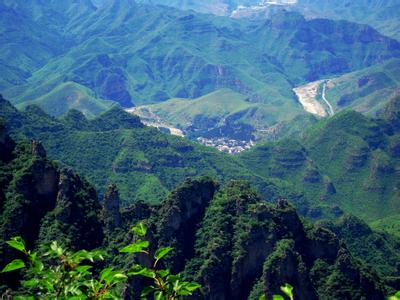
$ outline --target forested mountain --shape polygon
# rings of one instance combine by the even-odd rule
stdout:
[[[325,98],[328,99],[335,112],[345,109],[352,109],[370,115],[375,115],[394,97],[399,94],[400,86],[400,60],[394,59],[381,64],[378,64],[362,70],[346,74],[326,81],[325,83]],[[324,88],[322,83],[319,88],[320,89],[319,98],[321,98]],[[322,102],[324,100],[318,99]]]
[[[3,25],[1,61],[8,75],[3,77],[2,86],[3,94],[18,106],[23,106],[23,102],[34,101],[47,111],[57,114],[47,97],[58,92],[61,84],[70,83],[90,89],[92,94],[99,102],[96,106],[105,106],[103,99],[112,100],[126,107],[144,103],[160,102],[175,97],[196,98],[221,88],[229,88],[246,96],[250,102],[261,103],[277,109],[272,114],[264,110],[265,128],[303,111],[291,89],[297,85],[363,68],[400,55],[400,43],[381,35],[368,26],[339,21],[317,19],[308,21],[298,13],[279,12],[269,19],[256,22],[196,14],[166,8],[145,5],[126,0],[110,1],[100,8],[90,5],[90,1],[79,1],[68,7],[66,2],[52,2],[47,7],[33,0],[26,3],[18,2],[13,4],[3,1],[0,11],[3,15]],[[26,41],[25,36],[29,37],[31,46],[27,54],[23,44],[15,41]],[[76,101],[68,107],[81,108],[82,103]],[[51,15],[59,21],[50,24],[47,15]]]
[[[340,0],[323,1],[315,0],[278,0],[274,1],[260,0],[196,0],[192,1],[182,0],[140,0],[143,2],[163,5],[167,5],[183,9],[192,9],[196,11],[236,17],[264,18],[269,16],[271,11],[275,11],[281,9],[299,11],[309,18],[325,18],[342,20],[346,20],[362,24],[368,24],[384,34],[393,38],[400,39],[400,34],[398,30],[398,26],[400,22],[400,3],[396,0],[391,0],[387,1],[381,0],[360,0],[356,1]],[[98,0],[97,3],[102,4],[106,0]]]
[[[163,300],[192,299],[275,300],[278,294],[301,300],[319,299],[382,300],[400,290],[400,5],[398,0],[276,0],[270,1],[244,0],[0,0],[0,228],[0,294],[2,298],[91,299],[152,299]],[[400,291],[392,300],[400,299]]]
[[[111,109],[93,120],[87,120],[83,114],[74,109],[60,119],[49,116],[36,106],[30,106],[23,112],[19,112],[7,100],[0,98],[0,115],[5,121],[7,126],[15,136],[34,138],[42,141],[51,157],[68,166],[72,167],[85,176],[96,185],[98,191],[102,193],[108,183],[115,182],[119,187],[122,200],[126,203],[131,203],[137,200],[143,200],[157,203],[172,189],[187,177],[203,175],[208,175],[225,182],[231,179],[245,179],[251,181],[267,199],[285,195],[287,184],[279,181],[271,181],[255,174],[240,164],[235,159],[212,148],[199,145],[183,138],[165,134],[154,128],[144,126],[137,117],[127,113],[117,107]]]
[[[277,143],[271,143],[257,146],[253,149],[242,154],[240,158],[251,170],[263,176],[273,177],[283,179],[291,182],[307,195],[309,200],[321,206],[336,204],[344,210],[360,217],[367,221],[372,221],[392,216],[398,215],[399,195],[398,191],[399,181],[398,172],[399,166],[398,153],[399,123],[398,115],[399,97],[395,97],[377,120],[369,118],[353,111],[344,111],[327,120],[318,123],[307,131],[300,140],[284,140]],[[311,213],[317,216],[322,213],[319,209]]]
[[[223,182],[233,179],[245,179],[251,182],[267,201],[281,197],[291,197],[303,215],[316,219],[338,217],[345,212],[354,214],[370,223],[400,214],[398,207],[398,127],[399,98],[395,97],[381,113],[379,118],[370,118],[354,111],[344,111],[329,119],[319,121],[303,134],[300,140],[292,138],[273,143],[260,144],[236,158],[179,137],[165,134],[154,128],[144,126],[138,118],[116,107],[90,121],[77,111],[71,111],[60,119],[48,116],[36,106],[28,106],[25,112],[19,112],[6,100],[1,100],[1,114],[12,133],[42,140],[52,158],[74,168],[92,181],[101,193],[109,182],[116,182],[120,187],[121,197],[126,204],[140,199],[156,203],[179,183],[189,176],[209,175]]]
[[[356,1],[340,0],[329,1],[307,0],[299,0],[298,3],[301,11],[310,17],[315,17],[335,19],[343,19],[354,22],[364,24],[368,24],[372,26],[382,33],[393,38],[400,39],[400,34],[398,28],[400,20],[399,14],[400,10],[400,3],[396,0],[389,0],[385,1],[381,0],[360,0]]]
[[[164,264],[175,272],[183,271],[186,277],[198,280],[202,285],[201,291],[196,294],[196,299],[256,299],[264,293],[271,294],[279,292],[279,285],[283,282],[291,282],[295,288],[297,299],[315,299],[328,297],[356,299],[361,298],[382,299],[389,290],[377,273],[356,260],[345,246],[331,231],[310,224],[300,219],[293,208],[284,200],[279,200],[277,204],[268,204],[260,199],[251,189],[247,183],[234,181],[220,189],[217,183],[209,178],[187,180],[175,190],[157,208],[139,202],[125,209],[120,209],[118,192],[112,185],[106,194],[102,208],[97,200],[96,192],[86,181],[67,169],[62,170],[54,163],[47,159],[45,149],[38,141],[16,143],[5,133],[5,128],[2,124],[0,129],[1,175],[2,192],[1,197],[1,265],[14,256],[15,252],[8,249],[4,242],[16,233],[22,235],[30,248],[38,247],[51,240],[56,240],[77,249],[97,247],[100,243],[109,251],[113,251],[118,244],[132,238],[126,234],[128,227],[139,219],[146,219],[151,231],[152,244],[173,246],[175,251]],[[136,280],[127,285],[124,294],[129,299],[137,299],[140,286]],[[106,261],[114,266],[130,264],[126,257],[120,254]],[[16,289],[15,277],[2,274],[2,282]]]

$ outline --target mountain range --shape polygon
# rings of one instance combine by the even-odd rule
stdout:
[[[201,112],[191,117],[213,124],[218,118],[217,130],[224,132],[223,137],[249,141],[265,137],[275,136],[278,128],[297,117],[296,122],[307,114],[292,89],[316,80],[333,78],[349,72],[367,68],[364,73],[385,68],[388,60],[400,57],[400,43],[382,35],[369,26],[342,21],[323,19],[307,19],[297,12],[281,10],[264,19],[257,20],[228,18],[211,15],[199,15],[192,12],[122,0],[107,1],[97,6],[88,0],[70,3],[65,1],[52,1],[44,7],[38,0],[8,2],[3,0],[0,4],[2,23],[0,62],[4,69],[0,84],[2,94],[19,108],[35,103],[54,116],[60,116],[71,108],[80,110],[90,117],[94,117],[115,103],[123,107],[164,102],[172,98],[199,98],[226,88],[235,92],[237,96],[223,94],[216,102],[239,98],[246,102],[242,110],[234,109],[210,116]],[[383,86],[378,77],[370,80],[377,91],[384,88],[388,96],[398,90],[398,81],[395,77],[392,84]],[[362,111],[376,111],[376,106],[367,99],[361,99],[358,105],[363,107]],[[328,99],[333,92],[335,97],[350,98],[341,87],[338,97],[338,90],[328,92]],[[340,108],[355,107],[350,101],[331,99],[340,103]],[[220,121],[229,116],[233,117],[224,124]],[[178,112],[185,109],[179,105],[175,105]],[[25,46],[28,40],[30,45],[28,53]],[[199,126],[195,121],[194,128]]]
[[[34,138],[42,141],[50,156],[86,176],[94,183],[101,195],[107,185],[114,182],[119,186],[122,201],[127,204],[140,200],[157,203],[170,191],[187,177],[205,175],[212,176],[223,183],[233,179],[248,180],[266,200],[290,197],[301,213],[313,219],[334,219],[348,212],[371,224],[379,221],[381,227],[398,234],[395,229],[389,229],[394,217],[400,213],[398,209],[398,187],[400,182],[398,177],[399,103],[399,97],[392,99],[378,118],[371,118],[353,111],[344,111],[329,119],[318,121],[307,130],[300,139],[288,138],[277,142],[257,145],[252,149],[234,157],[190,141],[184,138],[163,133],[154,128],[144,126],[137,117],[115,107],[93,120],[86,119],[83,114],[74,109],[61,118],[57,119],[46,114],[37,106],[28,106],[24,112],[17,111],[8,101],[2,99],[0,113],[13,136]]]
[[[309,18],[325,18],[341,20],[347,20],[352,22],[370,25],[386,35],[398,39],[400,38],[400,32],[397,30],[400,19],[399,15],[400,7],[398,1],[394,0],[385,1],[381,0],[361,0],[357,1],[337,0],[328,1],[308,0],[277,0],[273,1],[261,0],[208,0],[198,1],[176,0],[143,0],[141,2],[172,6],[183,9],[191,9],[202,12],[235,17],[258,18],[265,18],[275,11],[284,9],[300,12]],[[105,0],[98,0],[96,4],[101,5]]]
[[[322,299],[328,296],[334,299],[368,297],[381,300],[394,286],[393,277],[384,278],[384,274],[396,274],[398,270],[388,270],[380,259],[400,245],[399,241],[372,232],[366,225],[354,218],[347,218],[336,224],[325,224],[342,236],[362,232],[362,238],[357,237],[352,240],[350,249],[331,231],[319,225],[315,226],[300,218],[287,201],[281,199],[275,204],[265,203],[244,181],[232,181],[221,188],[218,183],[207,177],[185,180],[158,207],[138,202],[129,207],[120,208],[119,194],[114,184],[108,187],[103,204],[99,204],[95,190],[89,183],[69,169],[62,169],[55,163],[47,158],[46,151],[41,143],[35,140],[30,143],[23,140],[15,142],[7,133],[5,126],[0,124],[0,150],[2,154],[0,162],[0,183],[4,192],[0,193],[0,237],[0,264],[15,256],[15,252],[6,246],[5,241],[15,234],[22,235],[28,248],[41,247],[48,242],[56,240],[60,243],[67,243],[72,249],[91,248],[101,245],[109,252],[114,252],[118,244],[130,239],[127,229],[138,220],[145,219],[151,229],[150,237],[152,244],[173,246],[175,251],[164,264],[174,272],[183,272],[187,278],[194,279],[201,283],[202,289],[195,295],[196,299],[258,299],[260,295],[279,292],[279,282],[292,282],[298,299]],[[128,282],[121,297],[136,299],[142,284],[136,279]],[[366,257],[352,249],[357,242],[369,247],[375,260],[362,262],[357,259]],[[126,255],[116,253],[106,261],[112,266],[121,267],[132,262]],[[17,289],[16,274],[1,273],[2,283]],[[386,243],[386,247],[374,248],[373,240]],[[393,256],[389,262],[399,265],[399,258]],[[385,267],[383,272],[376,267]]]
[[[101,285],[113,269],[122,281],[113,292],[123,299],[142,299],[140,292],[149,291],[149,279],[138,277],[153,269],[157,287],[168,293],[163,277],[172,282],[175,290],[181,279],[193,283],[191,299],[272,299],[272,295],[286,293],[293,286],[295,299],[384,299],[400,290],[400,42],[399,30],[400,6],[397,0],[278,0],[270,1],[248,0],[0,0],[0,224],[0,296],[5,297],[33,294],[50,299],[44,289],[34,287],[37,281],[23,281],[33,275],[24,269],[7,272],[18,264],[30,265],[36,259],[27,261],[16,251],[23,241],[30,257],[42,256],[46,266],[55,262],[47,257],[47,246],[54,242],[79,254],[60,255],[62,269],[72,275],[78,264],[68,262],[69,256],[90,255],[86,250],[101,249],[102,261],[79,269],[85,274],[99,275]],[[86,288],[69,291],[80,299]],[[132,252],[128,257],[120,251],[123,244]],[[33,264],[33,269],[44,273],[42,265]]]

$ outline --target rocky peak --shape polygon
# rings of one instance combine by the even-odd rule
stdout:
[[[71,197],[73,186],[72,177],[73,179],[73,173],[71,169],[66,168],[61,170],[60,175],[58,186],[57,202],[57,206],[63,209],[58,210],[57,217],[58,221],[66,222],[71,216]]]
[[[46,152],[41,142],[42,141],[35,140],[31,140],[31,144],[32,154],[34,157],[46,158]]]
[[[15,147],[15,143],[14,142],[7,133],[4,122],[3,122],[1,118],[0,119],[0,160],[3,161],[7,161],[11,159],[12,155],[12,151],[13,151]],[[1,96],[0,94],[0,98],[1,100]]]
[[[119,194],[116,184],[110,184],[107,189],[104,197],[103,208],[103,219],[108,230],[111,230],[121,225],[120,201]]]
[[[207,177],[196,179],[188,179],[171,194],[162,207],[160,213],[159,231],[160,237],[159,243],[163,246],[171,246],[176,250],[171,260],[170,259],[172,271],[182,270],[184,266],[184,261],[180,257],[189,257],[193,256],[193,252],[196,228],[204,216],[205,210],[213,197],[218,185],[211,179]]]
[[[60,171],[60,178],[58,184],[58,193],[56,199],[56,206],[48,220],[47,220],[50,225],[41,232],[46,236],[54,237],[53,239],[70,242],[72,248],[83,249],[81,248],[92,249],[100,245],[103,239],[103,233],[102,224],[100,220],[101,209],[95,189],[86,182],[86,180],[80,177],[69,168],[65,168]]]

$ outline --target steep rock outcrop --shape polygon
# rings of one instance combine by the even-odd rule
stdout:
[[[160,211],[160,221],[158,225],[159,245],[167,245],[172,246],[175,250],[174,256],[170,259],[169,264],[173,271],[180,271],[183,269],[185,262],[184,258],[188,259],[192,257],[195,238],[196,227],[202,219],[206,208],[213,197],[218,185],[210,178],[205,177],[198,179],[188,179],[178,188],[170,194],[169,198],[165,202]]]
[[[7,133],[6,130],[5,125],[2,119],[0,119],[0,161],[6,162],[10,160],[12,157],[12,153],[15,147],[15,143],[14,142]]]
[[[58,183],[58,189],[55,209],[49,212],[42,222],[39,240],[57,240],[65,243],[74,249],[92,249],[100,246],[103,240],[103,225],[100,220],[101,208],[95,189],[85,180],[81,178],[69,169],[65,168],[60,171],[60,179]]]
[[[185,273],[192,279],[201,283],[202,288],[195,299],[256,299],[264,293],[269,297],[280,292],[280,286],[287,282],[294,286],[296,299],[358,299],[372,295],[372,299],[383,299],[384,287],[378,276],[372,271],[368,271],[354,259],[347,249],[331,231],[306,223],[300,219],[294,208],[281,198],[276,205],[265,203],[250,189],[249,185],[243,182],[232,182],[218,192],[207,208],[205,215],[196,234],[195,255],[186,266]],[[337,286],[336,280],[342,280],[343,288]],[[330,291],[336,296],[330,297],[326,290]]]
[[[120,226],[121,224],[121,219],[120,204],[119,193],[116,184],[111,184],[107,189],[104,197],[103,204],[103,209],[102,214],[106,229],[106,230],[110,231]]]
[[[0,151],[7,152],[14,149],[7,160],[0,163],[1,206],[0,215],[0,266],[11,260],[17,253],[4,243],[14,236],[22,236],[27,243],[27,247],[31,249],[43,242],[48,242],[55,240],[66,243],[70,248],[93,248],[99,246],[102,239],[102,225],[99,219],[100,209],[95,190],[86,181],[67,169],[60,170],[56,164],[46,158],[45,150],[40,142],[34,141],[30,143],[22,141],[15,144],[3,131],[0,146]]]
[[[32,150],[32,155],[35,156],[42,158],[45,158],[46,156],[46,152],[41,142],[36,140],[32,140],[31,142]]]

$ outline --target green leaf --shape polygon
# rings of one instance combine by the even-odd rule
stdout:
[[[111,274],[113,270],[111,269],[113,268],[106,268],[102,270],[100,274],[100,280],[102,281],[106,281],[106,280]]]
[[[160,277],[164,278],[168,276],[170,273],[170,271],[168,270],[158,270],[157,272],[160,276]]]
[[[35,278],[25,281],[22,282],[22,286],[27,287],[34,287],[39,285],[39,280]]]
[[[293,298],[293,286],[291,286],[291,285],[287,283],[283,286],[281,286],[281,290],[284,294],[290,298]]]
[[[136,265],[130,269],[128,273],[128,275],[133,276],[142,276],[150,278],[155,278],[155,274],[156,275],[152,270],[146,268],[139,265]]]
[[[388,300],[400,300],[400,291],[396,292],[396,294],[392,296],[388,297]]]
[[[29,253],[29,258],[31,263],[31,267],[30,270],[37,273],[43,270],[44,268],[44,264],[36,257],[38,256],[36,252],[32,252],[34,253]]]
[[[76,269],[77,272],[82,273],[87,271],[92,268],[92,266],[86,265],[81,265],[83,266],[78,266]]]
[[[11,272],[12,271],[20,269],[25,267],[25,263],[20,259],[16,259],[10,263],[4,267],[4,268],[1,273]]]
[[[179,280],[181,279],[180,274],[176,274],[178,275],[170,275],[168,279],[170,282],[180,281]]]
[[[266,297],[266,295],[263,295],[259,297],[259,300],[267,300]]]
[[[51,245],[50,246],[51,249],[53,253],[57,255],[57,256],[61,256],[63,253],[64,252],[62,248],[58,246],[58,245],[57,241],[53,241]]]
[[[179,282],[179,280],[176,280],[174,283],[174,291],[176,291],[178,295],[185,296],[192,295],[195,290],[201,287],[198,283],[192,282]]]
[[[184,287],[188,290],[192,292],[202,287],[201,286],[201,285],[195,282],[190,282]]]
[[[162,259],[164,257],[174,249],[170,247],[165,247],[163,248],[159,248],[156,252],[154,256],[155,259],[158,260]]]
[[[284,297],[280,295],[273,295],[273,298],[271,299],[276,300],[284,300]],[[263,299],[266,299],[265,294]]]
[[[136,233],[138,235],[142,237],[144,237],[145,236],[147,232],[147,228],[146,227],[143,223],[144,222],[138,222],[132,229],[132,231]]]
[[[22,252],[26,251],[25,250],[25,243],[22,237],[18,236],[16,237],[14,237],[10,240],[6,242],[7,244],[13,248],[18,250]]]
[[[113,279],[122,280],[124,280],[128,278],[125,274],[121,273],[117,273],[113,275]]]
[[[120,252],[125,253],[136,253],[143,252],[143,250],[149,247],[149,242],[147,241],[142,241],[140,240],[137,242],[127,246],[120,250]]]
[[[157,291],[154,295],[154,299],[157,300],[165,300],[166,298],[161,291]]]

